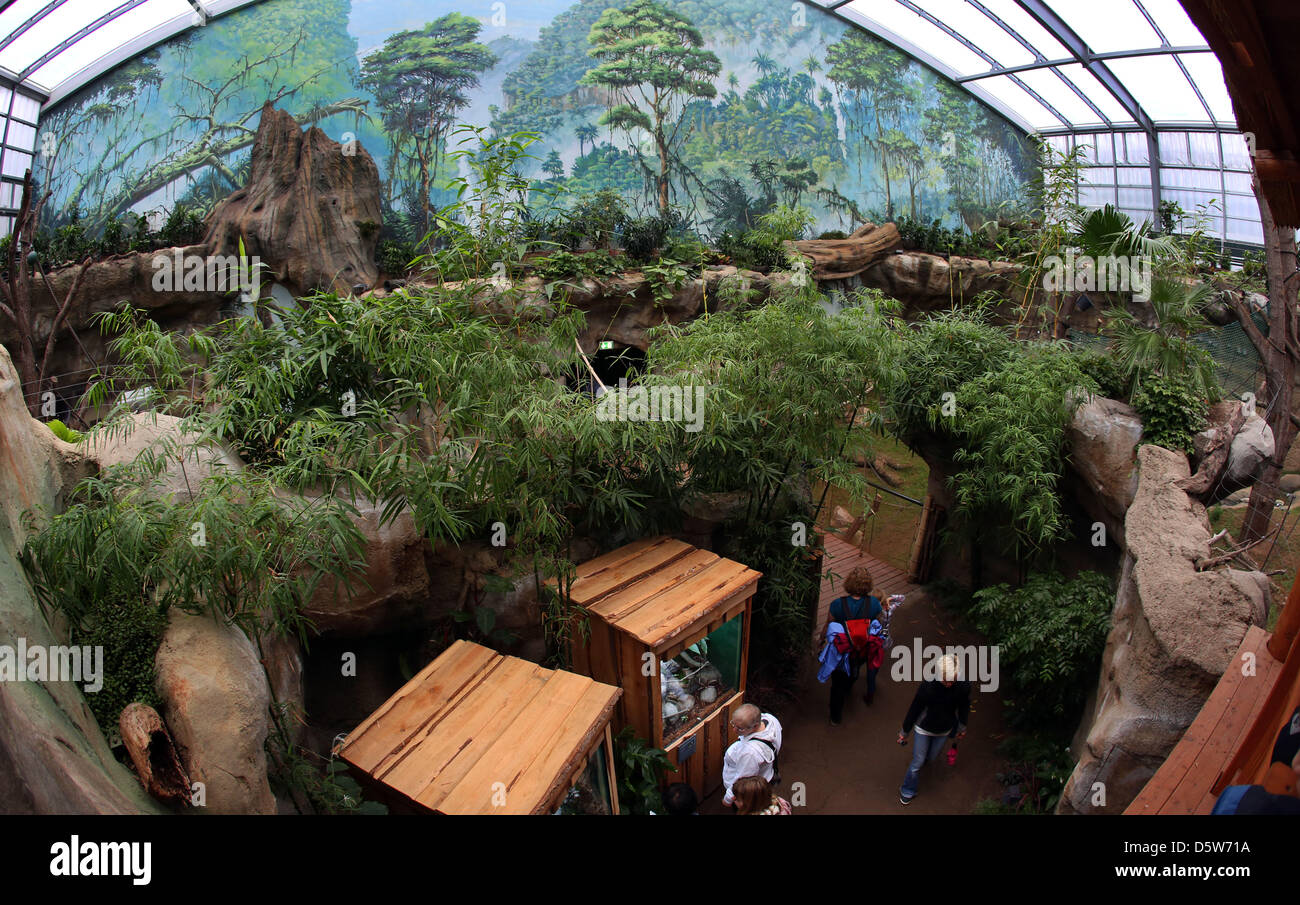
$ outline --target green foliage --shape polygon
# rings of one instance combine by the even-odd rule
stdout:
[[[532,259],[527,263],[534,273],[548,283],[562,281],[587,279],[604,280],[622,273],[625,269],[626,262],[607,252],[602,251],[577,254],[565,251],[558,251],[542,257]]]
[[[763,229],[755,229],[735,235],[725,230],[718,238],[717,243],[720,250],[730,258],[733,264],[739,268],[766,272],[777,269],[784,269],[790,267],[790,259],[783,240],[775,234]]]
[[[620,813],[627,815],[644,815],[663,812],[661,790],[666,772],[675,772],[675,767],[662,749],[653,748],[644,740],[637,737],[633,728],[629,725],[615,736],[615,757],[620,769],[616,769]]]
[[[1126,308],[1115,306],[1111,310],[1107,331],[1110,337],[1110,348],[1127,377],[1131,392],[1136,393],[1149,374],[1189,386],[1199,395],[1216,401],[1220,394],[1213,359],[1206,350],[1191,340],[1194,335],[1209,328],[1201,310],[1214,292],[1208,284],[1186,282],[1179,279],[1159,276],[1152,279],[1149,304],[1155,323],[1153,327],[1148,327]]]
[[[96,693],[86,695],[87,703],[101,728],[110,739],[117,739],[120,713],[129,703],[139,702],[159,710],[161,703],[156,691],[154,659],[166,625],[166,615],[138,591],[124,587],[120,594],[100,596],[90,601],[81,619],[71,633],[70,643],[77,646],[102,647],[104,652],[103,671],[103,687]]]
[[[1122,366],[1107,352],[1095,349],[1086,349],[1075,353],[1078,365],[1084,374],[1093,381],[1102,397],[1126,401],[1130,398],[1130,381]]]
[[[1193,450],[1193,438],[1205,425],[1208,403],[1187,381],[1159,376],[1151,376],[1142,381],[1138,389],[1132,396],[1131,403],[1141,418],[1143,426],[1142,442],[1190,454]]]
[[[1068,526],[1056,487],[1063,468],[1063,435],[1078,402],[1073,390],[1091,384],[1075,358],[1064,345],[1017,343],[1003,330],[987,323],[979,312],[966,310],[935,315],[902,334],[897,371],[880,387],[898,437],[910,444],[937,438],[960,469],[951,477],[959,525],[977,531],[988,525],[1009,525],[1000,538],[1007,551],[1029,556],[1068,534]]]
[[[461,136],[455,151],[447,156],[453,161],[463,163],[470,173],[453,179],[457,201],[439,211],[436,220],[444,247],[418,258],[414,265],[435,273],[443,280],[455,280],[485,275],[502,265],[508,277],[519,264],[526,234],[529,182],[521,173],[523,162],[536,159],[527,149],[540,138],[535,132],[490,137],[482,127],[460,125],[452,134]],[[421,243],[428,246],[434,234],[428,234]]]
[[[83,434],[68,427],[60,420],[54,419],[46,423],[55,436],[67,443],[79,443],[83,438]]]
[[[1075,765],[1064,733],[1031,732],[1012,734],[999,747],[999,752],[1006,760],[1006,769],[997,774],[997,779],[1007,789],[1001,800],[983,799],[975,806],[974,813],[989,815],[1052,815]]]
[[[679,226],[676,217],[656,215],[642,218],[629,218],[623,223],[621,231],[621,244],[629,256],[635,261],[644,262],[651,261],[664,245],[670,232]]]
[[[998,646],[1002,674],[1011,681],[1007,703],[1012,720],[1016,725],[1038,727],[1065,725],[1076,719],[1097,672],[1109,628],[1115,597],[1111,579],[1096,573],[1084,572],[1072,580],[1056,573],[1033,573],[1022,587],[1014,589],[1005,584],[976,591],[969,615],[976,628],[990,643]]]
[[[383,273],[393,276],[405,276],[411,269],[418,256],[415,247],[409,243],[393,239],[381,239],[376,246],[376,262]]]
[[[304,802],[309,813],[336,815],[386,815],[389,809],[380,802],[364,800],[362,787],[349,775],[346,763],[332,757],[321,765],[323,759],[308,751],[291,746],[285,746],[274,743],[273,768],[269,778],[277,792],[298,802]]]

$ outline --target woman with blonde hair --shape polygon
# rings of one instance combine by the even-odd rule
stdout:
[[[732,791],[734,795],[738,815],[791,815],[792,807],[788,801],[776,794],[766,780],[758,776],[750,776],[739,779],[734,783]]]
[[[959,739],[965,736],[970,708],[970,683],[960,679],[960,662],[955,654],[947,654],[938,662],[938,678],[924,681],[918,689],[905,718],[897,740],[899,745],[905,745],[907,735],[915,728],[915,735],[912,759],[899,792],[901,805],[909,805],[917,793],[919,771],[926,763],[938,759],[948,738]]]

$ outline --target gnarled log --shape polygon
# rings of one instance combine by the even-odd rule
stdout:
[[[826,240],[800,240],[788,244],[796,252],[812,260],[812,275],[819,280],[845,279],[856,276],[900,245],[901,238],[895,224],[890,223],[874,228],[860,235],[871,224],[867,224],[848,239]]]
[[[1229,420],[1216,429],[1196,474],[1176,482],[1178,487],[1194,497],[1203,497],[1218,483],[1227,465],[1233,441],[1245,422],[1245,407],[1240,405],[1234,405]]]
[[[191,794],[190,778],[181,762],[174,743],[160,716],[153,708],[138,702],[132,702],[122,712],[119,719],[120,734],[139,778],[150,795],[162,801],[172,803],[189,803]]]

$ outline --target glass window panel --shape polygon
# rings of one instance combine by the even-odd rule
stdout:
[[[941,64],[962,75],[971,75],[990,70],[989,63],[927,20],[892,0],[855,0],[841,10],[850,10],[858,16],[877,24],[932,56]]]
[[[1079,196],[1079,203],[1085,207],[1092,208],[1100,208],[1107,204],[1116,204],[1116,194],[1114,186],[1081,186]]]
[[[665,744],[682,735],[731,698],[739,684],[743,636],[744,614],[733,618],[671,660],[660,662],[661,710]]]
[[[0,116],[7,115],[9,107],[10,97],[12,93],[11,89],[6,87],[0,86]]]
[[[1085,4],[1075,0],[1048,0],[1048,4],[1095,52],[1102,53],[1162,46],[1158,36],[1131,0],[1089,0]]]
[[[1122,133],[1122,137],[1127,153],[1127,161],[1131,163],[1149,165],[1149,140],[1146,133]],[[1116,135],[1119,141],[1120,135]]]
[[[1229,192],[1236,192],[1253,195],[1253,177],[1249,174],[1226,171],[1223,173],[1224,181],[1224,187]]]
[[[1186,133],[1169,133],[1163,132],[1158,134],[1159,150],[1162,163],[1167,166],[1172,165],[1185,165],[1190,164],[1190,153]]]
[[[1144,203],[1150,203],[1152,196],[1150,188],[1125,188],[1121,187],[1118,191],[1118,196],[1119,206],[1125,208],[1134,208]]]
[[[1259,245],[1263,245],[1263,232],[1261,224],[1257,221],[1246,221],[1229,218],[1227,222],[1227,239],[1230,241],[1245,242]]]
[[[1148,205],[1147,207],[1122,207],[1121,210],[1125,213],[1136,223],[1140,224],[1153,222],[1153,218],[1151,209]],[[1145,198],[1139,199],[1148,203],[1151,199],[1151,195],[1147,192]]]
[[[1178,0],[1142,0],[1143,6],[1155,21],[1157,26],[1171,44],[1175,46],[1188,46],[1205,45],[1205,40],[1187,15]]]
[[[1094,149],[1093,158],[1098,164],[1115,164],[1113,133],[1096,133],[1092,138],[1091,143]]]
[[[0,182],[0,207],[5,208],[12,208],[16,209],[19,206],[21,199],[19,187],[9,182]]]
[[[1112,186],[1116,184],[1116,172],[1114,168],[1106,167],[1090,167],[1081,171],[1081,184],[1092,186],[1108,185]]]
[[[1229,217],[1246,220],[1259,220],[1259,207],[1257,199],[1252,195],[1248,197],[1240,195],[1226,195],[1226,212]]]
[[[32,155],[7,149],[4,153],[3,164],[0,168],[0,173],[7,176],[22,178],[26,170],[31,166]]]
[[[1151,170],[1147,167],[1122,167],[1117,170],[1117,183],[1122,186],[1144,186],[1149,188],[1151,184]]]
[[[1195,214],[1199,208],[1206,206],[1206,213],[1211,216],[1221,213],[1222,204],[1221,197],[1217,194],[1165,187],[1162,194],[1165,199],[1177,202],[1187,214]],[[1219,202],[1213,210],[1207,207],[1211,202]]]
[[[31,123],[39,122],[40,102],[19,92],[14,95],[12,117]]]
[[[1193,165],[1211,167],[1217,169],[1221,167],[1220,152],[1220,146],[1216,133],[1187,133],[1190,147],[1190,160]]]
[[[2,217],[0,220],[0,235],[7,236],[11,234],[13,226],[13,218],[9,217]],[[1261,231],[1261,238],[1262,236],[1262,229]]]
[[[1107,65],[1128,89],[1152,120],[1175,122],[1209,122],[1209,117],[1187,78],[1174,59],[1168,56],[1149,56],[1146,57],[1108,60]]]
[[[1203,170],[1183,169],[1166,167],[1161,170],[1162,184],[1173,188],[1183,188],[1209,190],[1219,192],[1221,188],[1221,173],[1217,170]]]
[[[1233,169],[1245,171],[1253,171],[1253,164],[1246,139],[1243,135],[1236,133],[1223,133],[1221,135],[1224,158],[1224,166],[1229,169]]]
[[[7,144],[13,147],[19,147],[30,151],[35,145],[36,128],[13,120],[9,126],[7,136]]]
[[[1050,129],[1067,125],[1005,75],[981,80],[970,84],[977,85],[989,94],[1025,119],[1033,129]]]
[[[1221,65],[1216,57],[1211,53],[1203,54],[1184,54],[1179,56],[1208,105],[1216,121],[1232,124],[1236,122],[1233,105],[1225,83]]]

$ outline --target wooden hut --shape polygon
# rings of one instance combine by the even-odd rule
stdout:
[[[484,814],[618,813],[610,720],[621,690],[574,673],[553,670],[464,641],[457,641],[351,732],[336,752],[352,769],[368,795],[387,803],[393,812]]]
[[[730,741],[729,716],[744,699],[752,601],[761,572],[667,536],[640,540],[580,565],[569,593],[571,601],[586,610],[588,632],[575,632],[572,667],[602,682],[619,685],[624,693],[614,716],[615,732],[631,725],[639,737],[666,751],[678,770],[667,779],[687,783],[703,798],[720,786],[723,754]]]

